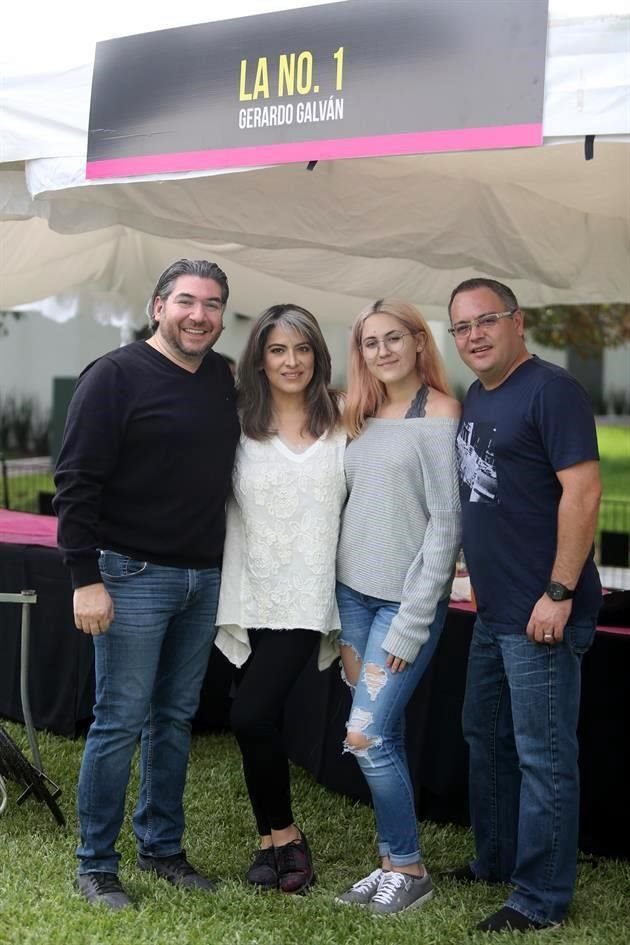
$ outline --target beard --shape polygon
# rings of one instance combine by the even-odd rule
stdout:
[[[184,360],[190,362],[200,362],[214,345],[220,336],[222,328],[210,329],[204,336],[187,336],[183,330],[172,325],[159,322],[157,330],[158,340],[175,354]]]

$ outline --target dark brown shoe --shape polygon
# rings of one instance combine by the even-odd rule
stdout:
[[[297,893],[306,892],[315,881],[312,859],[306,836],[302,833],[301,838],[284,845],[275,848],[275,851],[280,889],[287,893]]]

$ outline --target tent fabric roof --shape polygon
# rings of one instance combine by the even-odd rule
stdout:
[[[630,136],[630,13],[614,0],[550,0],[544,127],[547,142],[564,135],[562,145],[510,151],[441,154],[319,163],[311,174],[297,164],[216,175],[170,175],[164,180],[86,183],[84,173],[91,65],[87,50],[52,69],[46,62],[31,71],[9,67],[3,95],[7,112],[0,163],[0,306],[7,307],[70,291],[108,292],[139,322],[139,306],[161,265],[182,254],[208,255],[224,263],[235,287],[243,280],[239,307],[251,313],[280,298],[297,298],[297,290],[315,294],[329,318],[346,309],[343,296],[352,302],[391,293],[442,307],[458,280],[482,273],[509,281],[525,305],[630,300]],[[583,135],[612,136],[596,138],[594,161],[584,161]],[[195,0],[183,0],[177,13],[181,22],[192,22]],[[247,7],[247,0],[233,0],[230,16]]]

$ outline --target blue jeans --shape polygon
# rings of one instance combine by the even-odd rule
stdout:
[[[596,627],[566,625],[563,643],[548,645],[531,642],[525,634],[492,632],[478,617],[473,631],[463,714],[464,735],[470,750],[470,805],[476,848],[472,869],[481,879],[513,883],[514,889],[507,904],[529,918],[544,924],[564,920],[572,897],[576,874],[579,810],[579,785],[577,727],[579,711],[581,658],[593,641]]]
[[[388,856],[392,866],[407,866],[422,861],[415,807],[415,798],[406,756],[404,710],[433,656],[441,634],[447,610],[447,601],[442,601],[438,606],[428,639],[413,662],[402,672],[393,673],[386,665],[387,653],[381,646],[401,604],[366,596],[338,582],[337,599],[342,627],[339,643],[351,647],[363,665],[356,685],[347,730],[361,733],[371,742],[366,749],[351,749],[346,743],[346,749],[354,754],[370,789],[376,820],[379,856]]]
[[[80,825],[79,872],[117,872],[119,855],[114,849],[123,822],[125,798],[135,746],[141,735],[140,795],[132,821],[140,854],[162,857],[181,852],[184,827],[183,798],[190,744],[191,720],[195,714],[214,636],[220,574],[217,568],[197,570],[159,566],[103,550],[99,563],[103,582],[113,601],[115,617],[107,632],[94,637],[96,682],[95,718],[88,733],[78,786],[78,809]]]

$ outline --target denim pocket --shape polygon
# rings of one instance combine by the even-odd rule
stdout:
[[[147,568],[147,561],[138,560],[109,550],[100,551],[99,564],[100,571],[103,576],[113,580],[122,579],[135,576],[141,573]]]
[[[595,625],[580,626],[574,625],[566,625],[564,633],[564,639],[574,654],[581,656],[585,654],[591,646],[595,637],[596,629]]]

